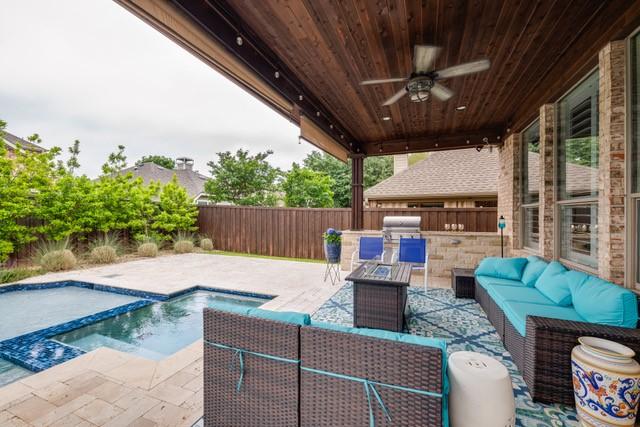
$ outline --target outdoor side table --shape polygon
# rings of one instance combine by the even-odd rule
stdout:
[[[403,331],[405,324],[405,313],[408,308],[407,299],[407,288],[410,284],[411,270],[411,264],[405,263],[388,264],[378,261],[371,261],[363,264],[351,273],[345,280],[353,282],[354,326],[389,330],[399,332]]]
[[[456,298],[475,298],[475,286],[474,269],[462,268],[453,268],[451,272],[452,280],[452,286]]]

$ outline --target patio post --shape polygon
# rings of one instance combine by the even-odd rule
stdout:
[[[351,230],[359,230],[363,229],[363,173],[364,155],[360,154],[350,154],[352,170],[352,192],[351,215]]]

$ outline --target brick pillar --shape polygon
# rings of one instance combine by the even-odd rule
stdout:
[[[624,284],[625,274],[624,254],[625,250],[625,110],[625,41],[612,41],[599,52],[599,130],[598,233],[598,268],[600,277],[618,284]]]
[[[520,170],[521,134],[513,133],[506,138],[503,145],[499,151],[498,206],[498,217],[503,216],[506,221],[505,235],[510,237],[507,241],[507,253],[514,254],[514,250],[520,249],[520,235],[521,231],[520,224],[520,207],[521,203],[520,178]]]
[[[540,160],[539,165],[540,169],[539,173],[540,179],[539,216],[540,244],[541,256],[546,259],[554,259],[554,162],[553,158],[554,146],[555,122],[556,122],[555,109],[554,104],[545,104],[540,109],[539,124],[540,122]]]

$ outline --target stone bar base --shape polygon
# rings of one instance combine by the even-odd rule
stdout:
[[[455,267],[470,268],[475,268],[481,259],[488,256],[500,256],[500,235],[496,233],[464,232],[421,232],[422,236],[427,239],[427,244],[429,256],[429,275],[437,277],[450,277],[451,269]],[[341,268],[345,270],[350,270],[351,256],[356,249],[359,236],[381,236],[381,232],[377,230],[365,230],[357,231],[345,230],[343,236]],[[505,256],[509,256],[508,236],[504,236]],[[390,246],[385,244],[386,249]],[[396,246],[393,250],[397,250]]]

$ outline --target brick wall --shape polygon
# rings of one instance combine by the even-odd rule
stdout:
[[[598,253],[598,267],[600,276],[615,283],[623,284],[625,277],[625,157],[625,41],[616,41],[608,44],[599,54],[599,183],[598,238],[599,242]]]
[[[555,106],[552,104],[545,104],[540,109],[539,124],[540,122],[540,155],[539,174],[540,178],[539,219],[540,241],[540,255],[546,259],[554,259],[554,204],[555,200],[554,191],[554,150],[556,119],[555,112]]]
[[[500,256],[500,238],[498,234],[493,233],[443,232],[422,232],[422,236],[427,239],[429,258],[429,276],[450,277],[451,269],[455,267],[472,268],[476,267],[480,260],[488,256]],[[343,232],[342,257],[341,269],[349,271],[352,253],[357,249],[357,243],[359,236],[380,236],[380,231],[370,230]],[[509,256],[509,238],[505,237],[505,256]],[[391,254],[391,248],[387,248],[387,253]]]
[[[504,216],[506,222],[505,235],[510,236],[509,243],[510,250],[520,247],[520,207],[521,203],[520,178],[520,169],[521,135],[517,133],[513,133],[506,138],[503,145],[500,149],[498,158],[499,164],[498,193],[498,217]]]

